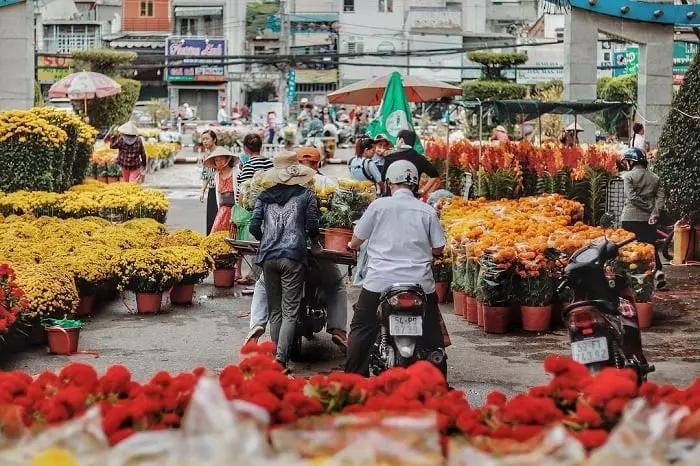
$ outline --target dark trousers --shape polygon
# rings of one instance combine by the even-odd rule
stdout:
[[[286,365],[289,360],[294,341],[298,314],[303,292],[305,265],[301,262],[282,258],[267,260],[262,264],[266,291],[268,298],[268,315],[271,338],[277,345],[277,359]]]
[[[649,244],[654,245],[654,250],[656,266],[655,270],[662,270],[662,265],[656,244],[658,238],[656,225],[651,225],[647,222],[637,221],[622,221],[621,225],[624,230],[634,233],[639,241]]]
[[[363,288],[357,302],[354,306],[354,312],[350,327],[348,343],[348,353],[345,371],[369,377],[369,354],[377,339],[379,328],[379,323],[377,315],[377,310],[379,305],[380,293],[372,292]],[[439,317],[438,297],[434,292],[427,296],[428,300],[423,325],[423,346],[431,349],[444,347]]]
[[[206,204],[206,234],[209,235],[214,224],[214,222],[218,212],[218,207],[216,197],[216,189],[209,187]]]

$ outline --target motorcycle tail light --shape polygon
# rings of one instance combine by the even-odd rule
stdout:
[[[393,296],[388,300],[389,304],[395,307],[400,308],[412,308],[420,306],[423,304],[421,297],[415,294],[407,292],[402,292],[404,293],[399,293]]]
[[[594,311],[582,309],[573,312],[569,317],[569,324],[572,330],[580,330],[585,335],[589,335],[593,333],[593,326],[600,320]]]

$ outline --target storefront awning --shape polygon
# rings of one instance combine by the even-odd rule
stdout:
[[[218,7],[175,7],[175,16],[188,17],[217,16],[223,15],[223,7],[216,6]]]
[[[110,47],[114,49],[121,48],[147,48],[156,49],[160,48],[165,49],[165,39],[159,41],[127,40],[115,40],[110,43]]]

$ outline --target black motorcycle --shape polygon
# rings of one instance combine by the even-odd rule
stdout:
[[[562,311],[563,321],[569,332],[572,359],[586,365],[593,374],[605,367],[630,368],[636,371],[640,385],[647,378],[647,374],[655,371],[654,366],[648,364],[643,352],[634,296],[624,275],[606,275],[606,267],[609,261],[617,258],[619,249],[636,240],[633,238],[617,243],[606,240],[580,249],[573,254],[565,268],[557,293],[561,296],[567,288],[573,295],[573,303]],[[546,255],[551,261],[561,258],[561,253],[554,249],[547,249]]]
[[[407,367],[419,360],[426,360],[431,362],[445,374],[447,373],[446,354],[444,348],[428,348],[423,345],[423,323],[427,301],[427,297],[421,286],[416,284],[397,284],[390,287],[381,294],[377,315],[380,327],[377,339],[369,357],[370,375],[374,376],[393,367]]]

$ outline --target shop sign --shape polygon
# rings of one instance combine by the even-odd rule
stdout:
[[[37,78],[40,84],[53,84],[71,73],[71,68],[73,64],[71,57],[53,55],[37,55]]]
[[[316,84],[327,83],[335,83],[338,79],[338,69],[321,70],[301,69],[296,69],[296,83]]]
[[[434,11],[421,9],[409,12],[408,24],[410,29],[417,29],[421,30],[425,29],[438,30],[453,30],[462,28],[461,11],[455,10]]]
[[[681,41],[674,42],[673,65],[673,84],[677,86],[681,84],[688,69],[697,52],[698,48],[698,43]]]
[[[211,60],[202,60],[195,58],[187,58],[174,63],[186,65],[199,65],[167,68],[166,80],[172,82],[221,82],[226,81],[225,66],[216,64]],[[226,39],[189,38],[185,39],[169,38],[166,43],[166,57],[170,58],[170,64],[173,64],[173,58],[184,56],[199,56],[205,58],[225,57],[226,51]]]
[[[228,80],[230,81],[241,82],[247,84],[252,84],[262,82],[276,81],[280,77],[279,73],[273,72],[228,72]]]

